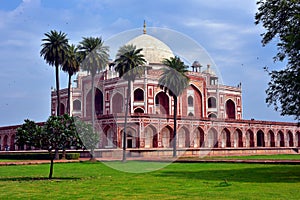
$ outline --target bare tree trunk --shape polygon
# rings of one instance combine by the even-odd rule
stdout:
[[[70,95],[71,85],[71,76],[69,73],[68,82],[68,98],[67,107],[67,111],[68,115],[72,116],[71,115],[70,110],[70,99],[71,93]]]
[[[52,150],[49,152],[51,161],[50,166],[49,179],[52,179],[53,173],[54,158],[52,151]]]
[[[177,141],[177,96],[174,95],[174,127],[173,142],[173,157],[176,157],[177,155],[176,149]]]
[[[66,159],[66,150],[67,149],[63,148],[62,155],[62,159]]]
[[[92,102],[92,111],[91,109],[92,113],[92,127],[94,132],[95,124],[95,93],[94,82],[95,74],[92,73],[92,84],[91,82],[92,92],[91,94],[92,98],[91,96],[92,100],[91,98]]]
[[[129,105],[131,94],[130,81],[128,81],[127,96],[127,101],[125,111],[125,121],[124,125],[123,138],[123,156],[122,161],[125,162],[126,162],[126,135],[127,123],[128,113]]]
[[[55,160],[59,160],[59,149],[57,147],[55,150]]]
[[[59,82],[59,66],[57,65],[55,66],[56,80],[56,87],[57,103],[57,116],[61,115],[60,114],[60,96],[59,89],[60,91]]]

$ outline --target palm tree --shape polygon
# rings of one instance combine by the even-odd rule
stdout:
[[[43,57],[46,62],[47,63],[52,66],[55,66],[56,82],[57,105],[57,115],[59,115],[60,111],[60,104],[59,83],[59,66],[63,64],[64,62],[68,46],[68,41],[67,36],[66,34],[62,32],[58,32],[55,30],[51,30],[50,32],[43,34],[46,36],[42,41],[42,49],[40,52],[40,56]]]
[[[169,93],[169,95],[173,97],[174,101],[174,124],[173,145],[173,157],[176,157],[176,153],[177,137],[176,139],[177,131],[177,102],[178,96],[180,96],[186,87],[188,87],[189,83],[189,79],[186,75],[187,70],[187,66],[180,60],[180,58],[175,56],[168,59],[163,60],[163,64],[167,66],[166,68],[163,68],[163,72],[159,80],[159,84],[160,86],[164,91]]]
[[[82,62],[81,65],[82,69],[90,73],[91,75],[92,80],[91,84],[92,106],[92,126],[94,130],[95,124],[95,93],[94,82],[95,76],[99,71],[104,69],[106,64],[108,63],[109,57],[109,47],[105,46],[103,41],[101,37],[83,37],[83,40],[80,42],[79,47]]]
[[[116,65],[115,70],[119,73],[119,77],[123,77],[123,79],[128,81],[127,92],[127,100],[125,114],[125,121],[123,135],[123,157],[122,161],[125,162],[126,160],[126,133],[127,123],[128,111],[131,93],[131,82],[134,82],[135,79],[143,74],[144,70],[144,69],[143,65],[147,62],[146,61],[141,53],[142,49],[136,49],[136,47],[131,45],[125,45],[119,49],[117,56],[117,58],[115,61]]]
[[[70,98],[71,82],[71,78],[75,73],[79,71],[80,60],[78,50],[77,52],[78,48],[73,44],[71,45],[70,45],[67,52],[65,61],[62,67],[62,70],[68,73],[68,98],[67,111],[69,115],[70,113]]]

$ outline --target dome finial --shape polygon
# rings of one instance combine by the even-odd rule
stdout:
[[[144,20],[143,30],[143,34],[146,34],[146,21]]]

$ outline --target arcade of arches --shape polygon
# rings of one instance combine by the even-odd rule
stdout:
[[[244,121],[243,125],[248,124],[248,126],[238,126],[237,124],[230,121],[209,121],[200,125],[195,124],[191,125],[189,120],[182,120],[179,124],[177,131],[177,148],[216,148],[220,149],[225,148],[239,149],[260,148],[272,148],[276,149],[285,148],[300,148],[300,128],[295,125],[291,127],[292,123],[285,123],[275,126],[271,129],[268,124],[263,125],[261,123],[259,127],[255,127],[255,124],[251,124],[252,120]],[[169,125],[155,122],[148,118],[143,118],[143,120],[138,123],[134,122],[134,119],[130,119],[128,123],[127,136],[127,148],[141,148],[145,149],[156,148],[172,148],[173,128]],[[121,148],[122,146],[122,128],[115,125],[121,122],[115,122],[114,124],[108,123],[103,119],[102,123],[103,125],[102,143],[97,147],[106,149]],[[15,140],[15,131],[17,127],[3,127],[0,131],[0,147],[1,151],[10,150],[17,150],[30,149],[30,147],[19,147],[14,144]],[[283,127],[289,126],[292,129],[284,129]],[[167,120],[162,118],[162,122]]]
[[[274,129],[272,130],[265,127],[259,128],[251,128],[227,126],[222,127],[220,126],[199,126],[179,125],[177,132],[177,147],[179,148],[239,148],[237,149],[246,148],[261,148],[300,147],[300,129],[290,130],[284,130]],[[127,134],[127,148],[142,148],[146,149],[153,148],[172,148],[173,128],[168,125],[162,127],[158,125],[149,124],[144,127],[139,127],[138,125],[134,125],[129,128]],[[104,141],[103,147],[115,148],[122,147],[122,143],[116,138],[122,138],[122,130],[116,129],[110,127],[102,140]]]

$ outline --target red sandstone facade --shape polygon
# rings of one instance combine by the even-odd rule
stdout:
[[[242,89],[240,84],[236,87],[222,85],[218,83],[218,78],[208,65],[206,70],[195,68],[187,74],[190,79],[190,85],[178,99],[178,111],[177,144],[179,151],[197,152],[209,149],[217,152],[221,150],[252,153],[258,152],[252,149],[265,149],[272,153],[280,153],[280,149],[298,149],[300,145],[300,127],[295,123],[290,123],[250,120],[242,120]],[[169,95],[162,91],[158,84],[158,80],[161,73],[161,68],[165,67],[159,61],[172,53],[165,44],[153,37],[142,35],[133,40],[133,44],[137,46],[142,45],[146,60],[148,61],[145,73],[131,84],[131,92],[129,114],[126,145],[128,149],[139,150],[170,149],[173,136],[173,99]],[[101,137],[97,148],[106,150],[122,148],[122,134],[124,126],[125,103],[127,99],[127,82],[120,79],[112,67],[107,66],[106,70],[96,75],[95,82],[95,108],[97,129]],[[76,78],[77,86],[71,89],[71,103],[70,114],[77,116],[86,121],[91,120],[91,77],[81,71]],[[14,144],[16,126],[0,127],[0,138],[1,150],[14,150],[19,149]],[[61,114],[67,113],[67,88],[60,91],[61,97]],[[51,92],[51,114],[56,114],[56,91]],[[162,50],[170,54],[161,54],[155,49],[158,45]],[[146,40],[151,40],[152,44],[142,44]]]

